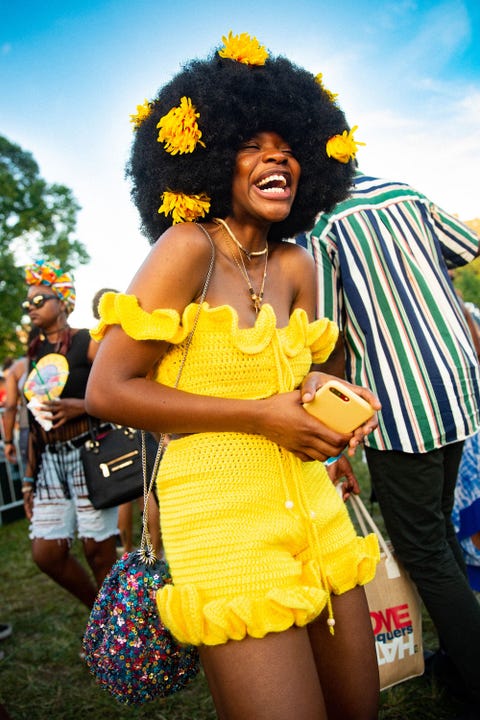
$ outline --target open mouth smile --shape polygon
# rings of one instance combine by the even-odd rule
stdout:
[[[287,174],[275,172],[271,172],[263,176],[259,181],[255,183],[255,187],[264,193],[279,195],[289,195],[291,182],[290,176]]]

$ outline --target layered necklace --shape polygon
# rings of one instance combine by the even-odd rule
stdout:
[[[232,257],[235,263],[247,284],[252,303],[257,314],[261,308],[263,301],[264,291],[267,273],[268,257],[268,242],[263,250],[251,252],[247,251],[238,240],[226,222],[220,218],[214,218],[214,222],[221,226],[224,235],[227,240]],[[249,262],[253,256],[265,256],[265,262],[263,275],[260,289],[257,293],[253,287],[244,262],[242,252],[246,255]],[[231,241],[236,245],[240,252],[239,253],[240,263],[234,251],[234,247]]]
[[[248,260],[251,261],[252,257],[267,255],[268,251],[268,242],[264,249],[259,251],[248,251],[238,240],[233,232],[228,225],[223,219],[219,218],[215,218],[214,221],[221,225],[223,229],[233,241],[239,249],[240,251],[244,253]]]

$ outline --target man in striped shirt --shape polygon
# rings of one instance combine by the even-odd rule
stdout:
[[[426,197],[405,184],[383,180],[357,173],[351,198],[337,205],[330,214],[321,214],[307,240],[316,262],[318,277],[318,317],[326,316],[336,321],[342,330],[338,347],[321,369],[372,389],[382,403],[378,427],[365,441],[367,463],[388,533],[399,556],[413,578],[441,639],[443,664],[452,662],[480,712],[480,608],[468,584],[464,564],[451,520],[455,484],[464,440],[480,428],[480,372],[469,330],[447,270],[469,263],[479,253],[479,239],[473,231],[434,205]]]

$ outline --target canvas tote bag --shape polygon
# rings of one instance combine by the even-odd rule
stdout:
[[[415,585],[396,557],[394,551],[385,540],[360,497],[352,494],[350,498],[351,505],[363,534],[373,531],[377,535],[381,551],[381,556],[374,579],[365,586],[374,636],[380,679],[380,688],[383,690],[424,673],[421,602]]]

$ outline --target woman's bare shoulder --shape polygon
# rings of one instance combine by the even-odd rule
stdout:
[[[182,308],[197,297],[201,289],[212,254],[212,246],[202,228],[194,223],[182,223],[169,228],[156,242],[131,282],[127,291],[143,299],[145,308],[162,307]]]

